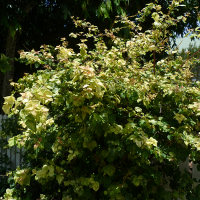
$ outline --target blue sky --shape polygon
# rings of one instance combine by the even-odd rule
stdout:
[[[188,37],[184,38],[177,38],[176,40],[178,47],[179,45],[179,50],[182,50],[184,47],[184,49],[189,47],[189,45],[190,43],[195,44],[197,45],[195,46],[199,46],[200,44],[200,39],[196,39],[192,41],[191,40],[189,35]]]

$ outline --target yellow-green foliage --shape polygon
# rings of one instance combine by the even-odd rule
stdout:
[[[200,128],[199,118],[200,112],[200,95],[199,82],[191,82],[190,62],[184,63],[181,57],[175,57],[169,46],[168,41],[170,35],[169,28],[185,17],[175,19],[170,16],[178,7],[181,1],[174,0],[168,9],[168,14],[163,14],[160,10],[160,5],[150,4],[138,14],[138,19],[130,20],[126,17],[118,19],[115,23],[120,27],[100,33],[98,28],[85,21],[75,20],[75,25],[83,28],[84,32],[76,34],[72,32],[71,37],[80,38],[78,53],[67,47],[67,42],[62,38],[62,44],[55,48],[43,45],[39,51],[21,52],[21,59],[28,64],[40,64],[46,68],[31,75],[27,75],[14,84],[15,90],[12,96],[5,98],[3,110],[10,115],[17,115],[22,128],[22,133],[9,139],[9,145],[23,147],[26,154],[25,159],[29,162],[23,167],[10,174],[14,182],[5,194],[5,199],[60,199],[65,200],[76,199],[101,200],[106,199],[117,200],[184,199],[184,195],[199,198],[197,190],[193,187],[193,181],[188,171],[180,173],[179,166],[188,156],[195,162],[199,162],[200,140],[199,134]],[[153,22],[152,29],[143,32],[140,23],[144,21],[146,17],[152,17]],[[130,33],[130,40],[119,37],[121,29],[128,29]],[[113,46],[108,48],[104,41],[105,36],[109,38]],[[91,50],[86,44],[93,39],[95,48]],[[158,56],[166,54],[162,58]]]

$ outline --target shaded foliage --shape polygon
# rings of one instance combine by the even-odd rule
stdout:
[[[174,0],[168,7],[168,14],[163,13],[160,5],[151,3],[142,10],[134,21],[125,16],[116,20],[113,24],[119,25],[102,33],[97,27],[87,22],[78,19],[74,21],[76,27],[82,28],[83,32],[71,33],[70,37],[79,39],[79,51],[77,52],[67,46],[68,42],[63,38],[62,44],[55,47],[48,45],[41,46],[40,50],[22,51],[20,55],[20,60],[28,65],[43,66],[44,70],[39,70],[35,73],[26,75],[13,85],[15,89],[12,95],[5,98],[3,109],[6,114],[17,116],[23,132],[9,139],[9,146],[16,145],[20,148],[24,147],[26,163],[21,167],[10,173],[11,184],[4,195],[4,199],[95,199],[134,199],[138,200],[149,199],[182,199],[186,197],[199,198],[198,187],[194,187],[195,182],[188,171],[180,171],[179,166],[189,156],[192,161],[198,164],[200,158],[199,117],[200,113],[199,82],[192,82],[191,61],[186,62],[181,56],[174,58],[174,53],[170,48],[169,38],[171,25],[173,28],[179,21],[184,20],[185,16],[172,17],[180,6],[180,2]],[[152,22],[151,29],[144,31],[141,25],[150,15]],[[129,29],[130,38],[124,38],[120,36],[120,31]],[[89,49],[87,43],[91,38],[94,43],[94,49]],[[112,45],[108,47],[105,42],[105,37],[112,41]],[[168,55],[164,58],[157,57],[161,53]]]

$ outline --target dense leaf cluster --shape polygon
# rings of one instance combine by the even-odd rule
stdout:
[[[13,183],[4,196],[5,199],[60,199],[64,200],[77,199],[113,199],[125,200],[164,199],[169,200],[173,199],[198,198],[198,187],[194,187],[195,182],[188,171],[180,170],[180,166],[189,156],[195,163],[199,162],[200,140],[199,134],[200,96],[199,82],[191,82],[190,61],[186,62],[180,57],[175,57],[168,44],[169,28],[185,17],[173,18],[170,14],[179,7],[180,2],[174,0],[169,6],[168,14],[163,13],[160,6],[156,4],[150,4],[139,13],[140,17],[136,23],[125,17],[115,22],[121,24],[120,28],[106,30],[103,34],[99,32],[98,28],[85,21],[75,20],[75,25],[87,30],[87,33],[71,33],[71,37],[80,38],[79,52],[75,53],[73,49],[68,48],[64,38],[61,45],[54,47],[43,45],[39,51],[21,52],[20,59],[28,64],[44,65],[45,69],[31,75],[26,75],[17,83],[13,83],[15,90],[12,96],[6,97],[3,110],[11,116],[17,115],[22,129],[22,133],[9,139],[9,146],[17,145],[24,148],[27,164],[10,174],[13,179]],[[153,29],[143,32],[140,24],[152,10]],[[123,39],[118,36],[122,28],[130,29],[130,39]],[[91,37],[94,41],[95,50],[88,50],[87,42]],[[112,42],[112,47],[108,48],[103,40],[107,36]],[[164,52],[168,55],[160,60],[157,55]],[[145,58],[148,53],[149,59]]]

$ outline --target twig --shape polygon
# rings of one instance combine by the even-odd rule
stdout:
[[[154,76],[156,72],[155,68],[156,62],[155,51],[153,51],[153,60],[154,60],[153,64]]]

